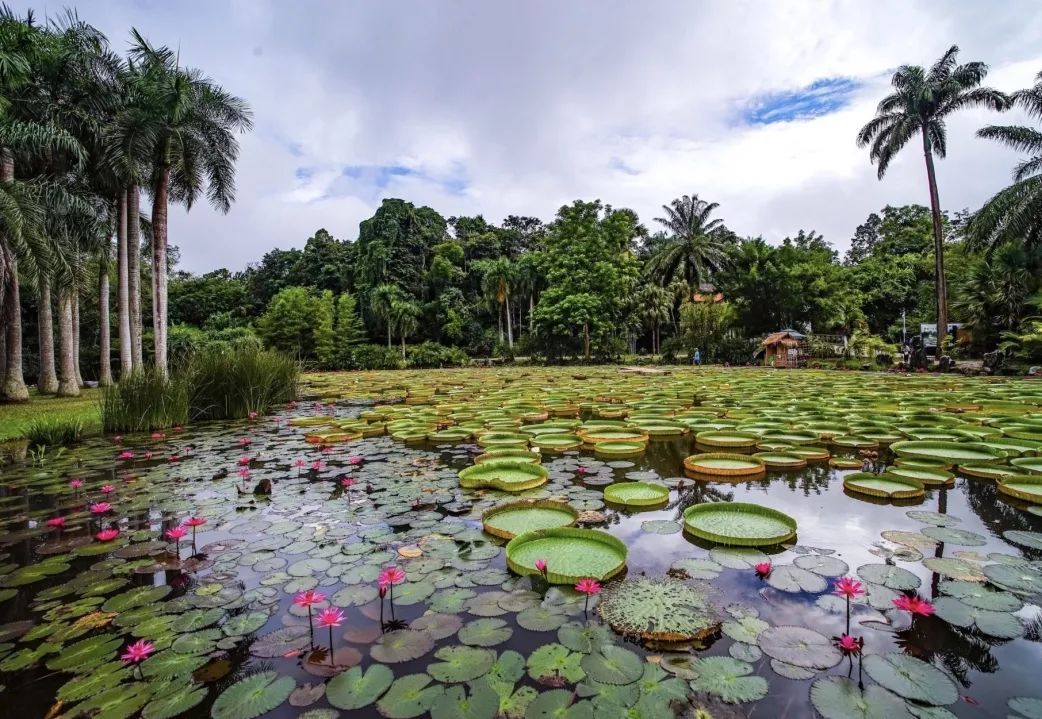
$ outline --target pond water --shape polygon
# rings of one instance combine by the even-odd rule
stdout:
[[[1004,474],[1029,475],[1010,461],[1036,455],[1034,433],[1042,439],[1042,385],[1033,382],[844,373],[695,370],[635,377],[610,368],[586,372],[505,369],[459,372],[316,375],[304,392],[309,399],[252,422],[199,425],[155,435],[97,439],[64,452],[48,451],[4,467],[0,489],[0,685],[20,716],[61,716],[150,717],[352,716],[519,717],[833,717],[1041,717],[1042,615],[1042,518],[1036,506],[1000,491],[997,480],[968,475],[954,462],[952,483],[926,486],[921,497],[890,501],[844,489],[842,458],[883,470],[929,437],[928,455],[973,448]],[[482,532],[482,512],[515,498],[561,499],[627,546],[626,567],[589,603],[570,586],[549,587],[540,576],[518,576],[507,569],[503,540]],[[541,456],[548,482],[521,492],[461,488],[458,473],[485,451],[472,436],[449,443],[417,439],[448,425],[489,427],[500,433],[541,422],[540,411],[593,423],[622,409],[653,435],[640,455],[615,459],[597,456],[590,446]],[[712,626],[695,641],[654,643],[612,633],[596,605],[642,577],[659,578],[696,590],[694,611]],[[795,519],[797,535],[781,545],[734,550],[683,532],[685,509],[708,502],[756,503]],[[746,476],[684,476],[684,458],[721,449],[696,442],[698,432],[731,433],[729,454],[822,448],[805,467]],[[665,504],[629,509],[603,502],[604,487],[633,480],[667,487]],[[863,658],[839,653],[830,640],[846,633],[847,605],[832,592],[841,576],[856,577],[868,592],[853,601],[849,633],[864,640]],[[344,618],[331,637],[293,598],[311,589],[327,596],[311,609],[341,608]],[[307,417],[371,436],[323,445],[305,438],[331,425],[293,426]],[[391,601],[378,597],[378,574],[389,566],[405,570]],[[119,661],[127,646],[143,638],[156,648],[138,667]],[[898,596],[926,599],[935,613],[918,615],[893,605]],[[191,516],[207,520],[176,543],[163,536]],[[683,424],[684,434],[654,435],[671,422]],[[252,492],[264,479],[272,483],[270,498]],[[119,531],[106,542],[95,536],[104,529]]]

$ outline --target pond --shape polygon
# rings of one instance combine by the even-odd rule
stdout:
[[[64,451],[46,450],[4,467],[0,487],[0,685],[22,716],[185,717],[555,717],[1024,717],[1042,717],[1038,670],[1042,663],[1042,459],[1042,383],[1025,379],[705,368],[641,374],[612,369],[499,369],[309,375],[300,402],[249,422],[202,424],[146,435],[100,438]]]

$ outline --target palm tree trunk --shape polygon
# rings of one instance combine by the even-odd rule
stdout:
[[[135,185],[129,188],[127,198],[127,259],[130,331],[132,355],[132,367],[144,368],[142,339],[143,329],[141,309],[140,272],[140,189]]]
[[[390,318],[387,321],[387,348],[390,350],[392,346],[392,340],[391,327]]]
[[[512,349],[513,347],[513,342],[512,319],[509,299],[509,295],[505,295],[505,307],[507,323],[507,335],[508,347]]]
[[[113,383],[112,379],[111,364],[110,318],[109,307],[109,272],[108,251],[103,252],[99,259],[98,296],[99,300],[99,372],[98,381],[100,386],[109,386]]]
[[[945,273],[944,268],[944,246],[942,220],[931,146],[927,133],[922,131],[924,153],[927,171],[930,197],[934,239],[936,304],[937,314],[937,357],[943,354],[946,345],[948,320]]]
[[[530,334],[534,332],[534,308],[535,304],[534,297],[534,292],[529,295],[529,315],[528,313],[529,332]]]
[[[74,343],[73,347],[74,367],[74,375],[78,387],[83,388],[85,384],[82,378],[80,363],[81,332],[80,313],[80,296],[78,287],[73,289],[73,335]]]
[[[6,255],[7,274],[3,289],[3,323],[5,327],[6,355],[6,362],[2,390],[0,394],[6,402],[26,402],[29,398],[28,390],[24,381],[22,362],[22,329],[20,309],[20,298],[17,273],[17,260],[5,245],[3,250]]]
[[[153,328],[155,339],[155,368],[161,374],[167,374],[167,229],[168,195],[170,175],[170,167],[160,167],[153,194],[152,227],[153,234],[152,241],[153,256],[152,269],[153,301]]]
[[[404,332],[401,336],[401,353],[403,361],[406,357],[406,350],[405,337]]]
[[[503,312],[503,308],[502,304],[497,304],[497,313],[498,333],[499,341],[501,344],[504,340],[503,322],[502,319]]]
[[[59,292],[58,308],[59,312],[59,382],[57,395],[65,397],[78,396],[80,392],[80,387],[76,379],[74,316],[73,306],[74,302],[72,289],[62,288]]]
[[[117,297],[118,337],[120,352],[120,378],[127,376],[133,369],[130,310],[130,301],[128,265],[127,204],[128,193],[124,189],[118,197],[117,206]]]
[[[583,328],[584,348],[584,355],[586,360],[589,361],[590,357],[590,338],[588,322],[584,322]]]
[[[0,288],[3,296],[2,301],[3,320],[6,348],[3,384],[0,388],[0,397],[9,402],[24,402],[29,400],[28,390],[25,384],[22,365],[22,349],[20,300],[17,271],[17,261],[12,251],[5,241],[0,240],[1,263],[6,269]],[[14,181],[14,162],[13,155],[9,149],[3,147],[0,151],[0,182],[9,183]]]
[[[41,394],[55,394],[58,389],[58,382],[55,363],[53,321],[51,303],[50,279],[42,275],[39,288],[38,329],[40,360],[40,368],[38,380],[38,389]]]

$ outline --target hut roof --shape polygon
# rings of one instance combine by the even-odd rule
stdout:
[[[762,346],[766,346],[778,344],[788,347],[797,346],[805,336],[794,330],[788,329],[769,334],[762,342]]]

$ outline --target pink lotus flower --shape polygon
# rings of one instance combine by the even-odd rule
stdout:
[[[844,634],[836,640],[837,646],[840,650],[847,654],[861,654],[863,648],[864,642],[863,638],[859,637],[854,637],[849,634]]]
[[[194,527],[192,528],[202,526],[206,524],[208,520],[204,518],[192,516],[185,519],[183,523],[185,526]]]
[[[343,611],[334,607],[330,607],[320,612],[316,617],[317,623],[323,627],[340,627],[346,615]]]
[[[583,578],[576,583],[575,590],[584,594],[585,596],[584,614],[588,612],[588,608],[590,596],[599,594],[601,590],[601,584],[592,578]]]
[[[238,464],[242,466],[247,466],[252,462],[252,458],[248,456],[244,456],[238,460]]]
[[[108,512],[112,509],[112,505],[107,502],[98,502],[90,505],[89,509],[91,513],[96,514],[103,514]]]
[[[358,455],[351,455],[347,460],[348,465],[357,465],[362,463],[362,457]]]
[[[321,459],[311,462],[311,469],[314,471],[320,471],[324,468],[324,464]]]
[[[95,538],[101,542],[108,542],[114,540],[119,534],[119,530],[110,528],[102,530],[96,533]]]
[[[154,440],[162,439],[166,436],[161,432],[156,431],[151,433],[151,438]]]
[[[347,488],[354,486],[358,481],[350,477],[348,477],[341,480],[340,485]]]
[[[110,484],[106,484],[100,487],[100,491],[105,494],[110,494],[114,492],[116,488]]]
[[[397,567],[394,566],[385,568],[381,571],[378,577],[378,584],[391,587],[403,583],[406,579],[406,575],[404,571]]]
[[[250,469],[247,467],[243,467],[238,470],[238,474],[244,481],[250,477]]]
[[[145,660],[155,651],[155,647],[152,643],[145,640],[140,640],[126,647],[125,653],[121,656],[121,660],[126,663],[138,663]]]
[[[47,526],[54,529],[63,529],[66,523],[66,517],[62,516],[59,516],[48,519],[46,522]]]
[[[313,605],[321,603],[326,600],[326,596],[320,592],[312,590],[308,590],[300,593],[294,596],[293,603],[298,606],[310,608]]]
[[[893,603],[896,608],[901,610],[910,612],[914,615],[929,616],[935,613],[933,605],[929,602],[916,596],[901,595],[893,599]]]
[[[545,559],[540,558],[536,560],[534,565],[537,570],[546,578],[548,565]]]
[[[121,451],[118,456],[118,459],[122,460],[126,460],[134,458],[134,452],[127,450]]]
[[[119,434],[113,436],[113,442],[118,445],[122,443],[122,439],[121,435],[117,435]]]
[[[849,577],[843,577],[837,581],[835,589],[833,593],[838,596],[850,599],[856,599],[864,594],[864,588],[862,583]]]
[[[333,447],[329,446],[324,446],[321,450],[322,455],[323,454],[328,455],[333,453]]]
[[[250,411],[248,414],[249,419],[252,421],[252,420],[256,420],[259,414],[255,411]]]
[[[75,490],[80,488],[84,485],[84,481],[80,479],[73,479],[68,482],[69,487]]]
[[[242,446],[246,446],[250,445],[252,442],[251,438],[246,437],[241,437],[238,441],[238,443]]]
[[[153,455],[153,452],[149,450],[144,453],[144,456],[146,460],[152,459]]]
[[[762,562],[754,565],[754,570],[758,577],[762,579],[768,577],[771,573],[773,569],[773,566],[771,562]]]
[[[177,526],[166,531],[165,536],[169,539],[176,541],[178,541],[187,535],[188,530],[181,526]]]

